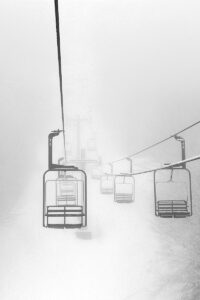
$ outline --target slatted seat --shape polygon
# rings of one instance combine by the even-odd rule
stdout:
[[[56,203],[58,205],[62,205],[60,206],[67,205],[73,205],[77,204],[77,182],[71,179],[75,179],[71,176],[67,176],[69,177],[65,177],[64,180],[58,180],[57,186],[57,190]]]
[[[76,199],[76,195],[61,195],[57,196],[57,202],[63,202],[74,201],[75,203]]]
[[[114,181],[114,201],[118,203],[130,203],[134,201],[134,180],[133,176],[129,175],[116,175]]]
[[[48,224],[47,228],[48,227],[49,228],[62,229],[66,228],[71,229],[80,228],[84,225],[80,224],[64,224],[66,225],[62,224]]]
[[[47,218],[47,226],[49,227],[62,228],[78,228],[82,227],[83,220],[82,217],[86,216],[83,212],[83,208],[82,206],[68,205],[62,205],[64,206],[58,205],[54,205],[50,206],[47,206],[47,212],[45,215]],[[77,218],[77,222],[73,224],[71,220],[71,218]],[[69,224],[68,220],[70,220]],[[56,221],[53,220],[57,219],[56,220]]]
[[[109,174],[101,176],[100,185],[100,192],[103,194],[113,194],[114,190],[114,178],[112,174]]]
[[[158,216],[166,218],[174,217],[175,218],[181,218],[186,217],[190,215],[190,213],[188,210],[187,201],[183,200],[163,200],[157,202],[157,212]]]
[[[130,193],[131,194],[123,193],[116,193],[115,196],[115,201],[120,203],[124,203],[131,202],[133,201],[132,197],[134,196]]]
[[[113,188],[102,188],[101,191],[102,194],[113,194]]]

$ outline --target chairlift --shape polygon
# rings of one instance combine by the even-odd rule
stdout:
[[[77,178],[73,176],[66,173],[66,171],[62,171],[62,174],[61,171],[59,175],[58,175],[56,187],[56,201],[57,205],[64,205],[62,204],[69,205],[67,204],[71,205],[73,204],[77,205],[78,195],[78,182]]]
[[[85,151],[85,155],[84,156],[88,163],[92,164],[93,165],[98,165],[100,160],[100,158],[96,149],[92,150],[94,149],[90,150],[86,149],[83,151]]]
[[[89,140],[88,138],[87,145],[87,150],[90,151],[96,151],[96,142],[95,138],[90,138]]]
[[[109,163],[111,170],[110,174],[107,173],[101,176],[100,183],[100,192],[103,194],[113,194],[114,190],[114,181],[113,170],[113,166],[114,165],[110,164]]]
[[[114,186],[114,201],[120,203],[129,203],[134,201],[134,180],[133,176],[129,175],[117,175],[116,177],[115,175]]]
[[[120,203],[130,203],[134,201],[134,185],[135,187],[134,177],[131,175],[133,170],[132,169],[132,160],[129,158],[126,159],[130,162],[130,174],[124,174],[116,175],[114,181],[114,201]]]
[[[81,148],[81,154],[79,159],[74,159],[70,160],[70,163],[74,163],[79,166],[83,169],[90,169],[99,165],[100,164],[100,160],[101,158],[97,156],[97,154],[96,152],[94,156],[88,154],[86,151],[87,150],[83,148],[82,150]]]
[[[92,179],[99,180],[100,180],[102,175],[103,175],[101,160],[101,157],[99,157],[99,163],[98,165],[93,167],[91,171],[91,175]]]
[[[96,180],[100,180],[102,175],[102,172],[101,167],[94,167],[92,170],[92,174],[91,175],[92,179]]]
[[[186,164],[184,162],[179,166],[166,168],[166,169],[154,171],[154,187],[155,209],[155,215],[160,217],[167,218],[183,218],[187,217],[192,216],[192,196],[191,179],[191,175],[190,171],[186,168]],[[181,142],[182,156],[182,160],[185,160],[185,141],[182,137],[176,136],[175,137],[176,140]]]
[[[49,146],[49,169],[44,173],[43,180],[43,226],[50,228],[79,228],[87,226],[87,177],[85,172],[81,170],[74,166],[68,166],[60,164],[62,159],[60,159],[58,164],[52,164],[52,141],[55,136],[59,135],[60,131],[58,130],[50,133],[48,138]]]

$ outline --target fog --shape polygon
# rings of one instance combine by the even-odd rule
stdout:
[[[154,217],[152,175],[137,177],[136,182],[136,201],[129,207],[114,205],[112,196],[99,195],[99,182],[89,180],[89,218],[88,229],[92,234],[92,240],[80,240],[73,231],[42,229],[42,174],[47,168],[47,136],[50,131],[61,127],[61,118],[59,90],[54,5],[53,1],[0,0],[1,49],[0,62],[0,132],[1,136],[0,159],[0,192],[1,268],[1,299],[97,299],[101,300],[160,299],[199,299],[199,293],[199,243],[198,239],[199,229],[199,161],[187,165],[192,171],[194,202],[194,217],[181,220],[159,220]],[[166,1],[128,0],[121,1],[89,0],[60,0],[60,16],[65,118],[70,119],[78,116],[91,118],[93,129],[96,135],[98,150],[104,162],[126,156],[199,120],[199,103],[200,43],[199,39],[200,23],[199,15],[200,7],[199,1],[170,0]],[[144,169],[180,159],[180,150],[176,141],[172,140],[134,160],[138,168]],[[200,144],[198,137],[200,128],[196,127],[185,133],[187,157],[199,154]]]

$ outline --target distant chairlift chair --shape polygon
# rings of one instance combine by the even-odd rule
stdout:
[[[43,226],[53,228],[79,228],[87,226],[87,178],[85,172],[73,166],[60,165],[61,159],[59,160],[59,164],[52,164],[52,143],[53,137],[59,135],[60,131],[54,131],[49,134],[49,169],[44,173],[43,180]]]
[[[91,174],[92,179],[96,180],[100,180],[102,175],[102,171],[100,166],[96,167],[94,167],[92,171],[92,176]]]
[[[112,164],[108,164],[110,165],[110,174],[105,174],[101,176],[100,183],[100,192],[103,194],[113,194],[114,190],[114,181],[113,170],[113,166]]]
[[[190,170],[186,169],[186,165],[184,162],[182,165],[175,167],[169,167],[168,169],[158,170],[154,172],[154,186],[155,208],[155,215],[160,217],[167,218],[181,218],[188,217],[192,215],[192,198],[191,179],[191,175]],[[182,160],[185,160],[185,140],[179,136],[175,136],[176,140],[181,141],[182,156]]]
[[[135,186],[134,177],[131,175],[133,171],[132,168],[132,160],[129,158],[126,159],[130,162],[130,176],[129,174],[123,175],[116,175],[114,181],[114,201],[120,203],[130,203],[134,201],[134,192]]]
[[[59,175],[57,179],[56,186],[56,201],[57,205],[64,205],[62,204],[69,205],[77,205],[78,203],[78,182],[77,178],[73,176],[68,174],[64,171],[60,172],[59,171]],[[59,161],[60,163],[60,158]]]

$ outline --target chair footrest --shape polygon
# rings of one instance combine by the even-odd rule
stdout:
[[[132,194],[120,193],[116,193],[115,196],[115,201],[120,203],[124,203],[122,202],[126,203],[133,202],[133,196]]]
[[[80,214],[72,214],[66,213],[64,214],[46,214],[47,217],[81,217],[86,215],[82,213]]]
[[[82,212],[82,209],[78,210],[68,209],[70,210],[48,210],[48,213],[61,212],[61,213],[66,212],[66,213],[71,212]]]
[[[102,189],[101,192],[103,194],[113,194],[113,190],[109,189]]]
[[[49,224],[45,227],[50,228],[52,228],[59,229],[69,228],[74,229],[72,228],[76,229],[74,228],[79,228],[83,227],[83,224],[64,224],[66,225],[62,224]]]
[[[126,199],[128,200],[124,199],[123,200],[121,199],[116,199],[115,202],[120,203],[129,203],[133,202],[133,199],[130,200]]]

